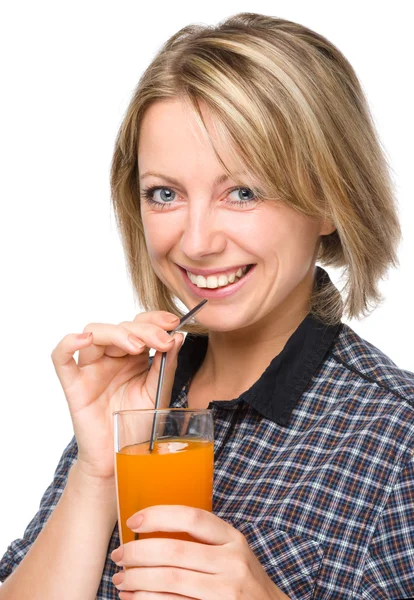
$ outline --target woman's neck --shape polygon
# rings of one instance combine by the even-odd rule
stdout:
[[[300,309],[285,311],[282,319],[268,319],[264,322],[256,323],[248,327],[229,332],[210,331],[206,354],[202,363],[193,380],[200,389],[209,389],[213,399],[229,399],[237,397],[254,384],[270,363],[274,357],[282,351],[287,341],[308,313],[308,301]]]

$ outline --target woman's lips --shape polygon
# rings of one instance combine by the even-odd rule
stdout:
[[[176,263],[179,267],[195,275],[201,275],[205,277],[212,275],[216,276],[222,274],[227,275],[230,273],[236,273],[239,269],[251,266],[245,263],[240,265],[226,268],[222,268],[208,269],[188,268],[183,265]]]
[[[246,273],[239,279],[233,283],[222,287],[214,288],[200,288],[191,282],[187,274],[186,270],[181,267],[179,267],[187,286],[193,294],[201,298],[213,299],[216,298],[223,298],[231,295],[239,290],[251,277],[256,265],[250,265]]]

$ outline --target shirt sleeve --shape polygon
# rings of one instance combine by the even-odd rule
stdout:
[[[365,600],[400,600],[414,597],[414,458],[403,468],[390,496],[383,513],[380,518],[369,549],[362,580],[361,598]]]
[[[69,471],[77,457],[77,446],[76,439],[74,436],[63,453],[56,469],[53,480],[44,493],[40,503],[39,510],[30,522],[25,531],[23,537],[15,540],[10,544],[0,562],[0,581],[4,581],[17,567],[23,558],[24,558],[56,506],[66,485]]]

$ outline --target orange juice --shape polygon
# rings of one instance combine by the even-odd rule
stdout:
[[[214,442],[190,437],[180,438],[166,438],[154,441],[153,452],[149,452],[149,442],[126,446],[116,453],[116,472],[121,543],[126,543],[133,540],[154,537],[173,538],[194,541],[190,534],[169,532],[133,533],[126,525],[128,518],[141,509],[155,505],[178,504],[200,508],[212,511],[213,472],[214,468]]]

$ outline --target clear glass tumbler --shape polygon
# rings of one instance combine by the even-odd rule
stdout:
[[[190,409],[168,408],[119,411],[114,413],[114,431],[115,465],[118,507],[118,521],[121,544],[134,540],[153,537],[163,537],[194,541],[190,534],[169,532],[134,533],[126,525],[126,521],[136,512],[149,506],[164,504],[180,504],[212,511],[214,460],[214,428],[212,411],[208,409]],[[150,450],[151,431],[154,431],[152,450]]]

